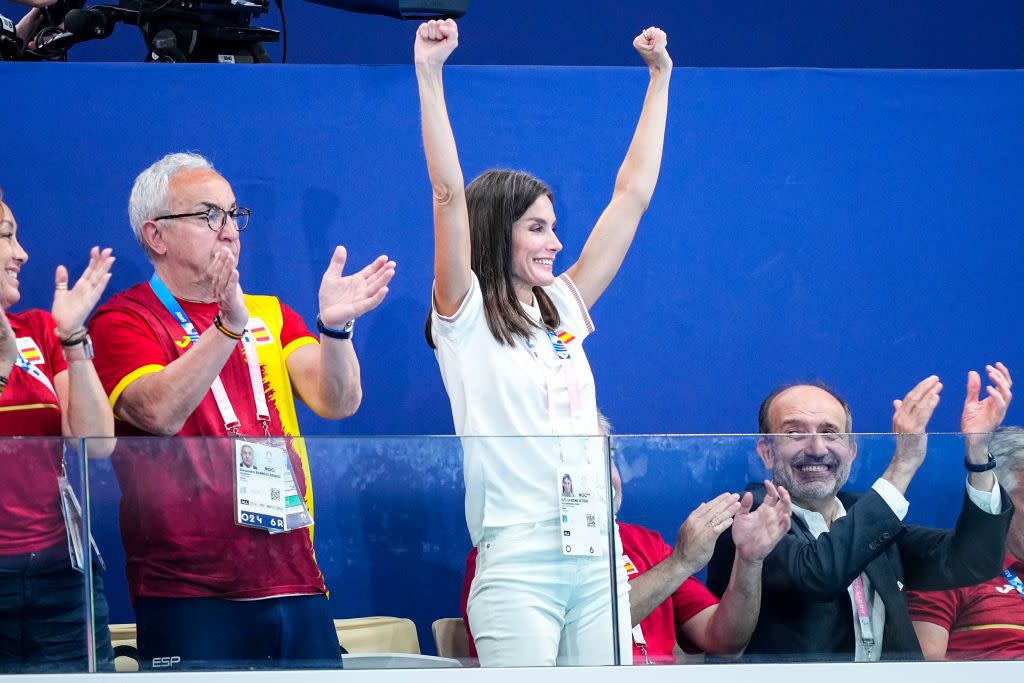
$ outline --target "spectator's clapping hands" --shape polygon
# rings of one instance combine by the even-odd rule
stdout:
[[[211,262],[208,272],[211,279],[214,297],[219,306],[219,314],[221,322],[229,331],[241,334],[249,322],[249,313],[246,306],[237,268],[238,263],[237,256],[229,249],[222,249],[215,254]]]
[[[55,274],[55,291],[51,314],[57,326],[57,335],[64,340],[83,329],[88,316],[98,302],[111,278],[110,270],[116,258],[112,256],[112,249],[93,246],[90,252],[90,260],[84,272],[71,289],[68,288],[69,277],[67,269],[62,265],[57,266]]]
[[[981,381],[979,373],[973,370],[968,373],[967,392],[961,423],[961,431],[965,433],[980,434],[992,432],[1000,426],[1005,416],[1012,397],[1011,389],[1012,381],[1008,368],[1000,361],[993,365],[986,365],[986,371],[992,384],[986,387],[987,397],[980,400]]]
[[[710,501],[703,503],[689,515],[679,530],[673,553],[674,559],[685,567],[686,574],[691,575],[701,570],[710,560],[719,536],[733,524],[733,517],[740,508],[739,495],[731,493],[724,493]]]
[[[940,399],[939,395],[943,387],[938,377],[933,375],[920,381],[902,400],[898,399],[893,401],[894,412],[891,429],[896,436],[896,451],[892,461],[902,463],[916,470],[924,460],[927,449],[926,428]]]
[[[984,464],[988,458],[987,445],[990,434],[1002,424],[1012,397],[1012,379],[1008,369],[1002,362],[986,366],[988,377],[992,384],[986,387],[987,396],[980,400],[981,384],[980,374],[973,370],[968,373],[967,390],[961,421],[961,431],[964,435],[968,450],[968,457],[976,464]]]
[[[323,277],[319,293],[319,311],[322,322],[326,327],[337,328],[378,306],[388,292],[388,284],[395,273],[396,263],[387,259],[384,255],[380,256],[367,266],[357,273],[347,276],[342,275],[347,257],[346,248],[338,246]]]
[[[736,548],[737,557],[748,562],[759,562],[764,560],[790,528],[792,507],[790,496],[784,487],[776,487],[772,482],[765,480],[766,495],[764,501],[755,511],[751,511],[754,496],[747,491],[740,500],[740,508],[733,518],[732,535]]]

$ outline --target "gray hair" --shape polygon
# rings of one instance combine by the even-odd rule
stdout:
[[[611,436],[613,432],[613,426],[609,419],[598,408],[597,412],[598,426],[599,434],[603,436]]]
[[[128,209],[131,227],[135,237],[147,255],[151,257],[150,251],[144,240],[141,228],[146,221],[167,210],[167,191],[170,178],[182,171],[203,169],[217,172],[211,163],[198,153],[170,153],[151,165],[138,175],[131,190]]]
[[[995,474],[1001,487],[1010,494],[1024,484],[1024,428],[1014,426],[999,428],[992,436],[989,446],[989,451],[995,459],[996,463]]]

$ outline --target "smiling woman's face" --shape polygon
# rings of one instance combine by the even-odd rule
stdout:
[[[0,266],[3,270],[0,274],[0,307],[6,310],[15,304],[20,300],[19,278],[21,267],[29,257],[18,241],[17,232],[17,224],[9,207],[4,203],[0,201]]]

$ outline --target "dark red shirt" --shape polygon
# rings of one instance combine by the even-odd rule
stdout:
[[[324,580],[314,559],[310,531],[300,530],[277,534],[235,525],[234,452],[231,439],[192,439],[183,437],[222,437],[228,433],[211,391],[207,393],[175,438],[120,440],[112,457],[122,494],[120,519],[131,596],[246,599],[325,592]],[[192,348],[186,333],[145,283],[116,295],[96,312],[91,325],[99,376],[113,404],[134,380],[162,369]],[[293,394],[286,366],[287,356],[302,345],[318,343],[295,313],[273,297],[245,295],[270,414],[270,435],[298,436]],[[252,384],[240,341],[219,375],[241,426],[238,432],[263,438],[264,428],[257,419]],[[296,439],[289,450],[297,485],[312,513],[307,464],[302,443]],[[200,334],[211,326],[218,305],[178,301]],[[142,436],[146,433],[119,419],[115,424],[119,435]]]
[[[7,385],[0,396],[0,437],[55,437],[46,439],[3,439],[0,446],[0,461],[4,475],[3,493],[0,497],[0,555],[14,555],[39,551],[64,540],[66,536],[57,481],[61,473],[63,446],[60,405],[54,391],[22,369],[15,366],[11,372]],[[54,331],[56,326],[49,313],[41,310],[29,310],[18,314],[7,314],[24,358],[38,368],[53,386],[56,375],[68,369]]]
[[[1000,574],[990,580],[973,586],[945,591],[923,592],[908,591],[908,601],[912,620],[933,623],[950,632],[945,658],[952,660],[1005,659],[1024,659],[1024,597]],[[1024,576],[1024,564],[1008,554],[1004,563],[1019,577]]]

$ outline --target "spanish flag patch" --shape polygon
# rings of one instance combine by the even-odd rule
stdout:
[[[273,338],[270,331],[261,318],[251,317],[247,328],[256,344],[268,344],[273,342]]]
[[[36,342],[30,337],[20,337],[16,340],[18,349],[22,357],[29,363],[36,365],[43,365],[45,360]]]

